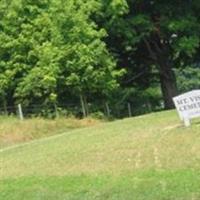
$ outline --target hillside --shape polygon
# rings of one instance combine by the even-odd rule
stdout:
[[[0,200],[96,200],[190,200],[196,200],[200,199],[200,120],[193,121],[193,125],[188,128],[183,127],[174,111],[149,114],[149,115],[126,119],[104,124],[98,124],[93,127],[79,129],[70,131],[62,134],[1,150],[0,153]]]
[[[72,117],[67,118],[61,117],[55,119],[33,118],[29,118],[22,121],[21,121],[16,117],[10,116],[4,117],[6,116],[0,116],[0,149],[14,145],[26,142],[29,142],[33,140],[44,138],[55,135],[60,134],[64,132],[66,133],[75,129],[93,126],[101,122],[100,120],[92,119],[93,118],[77,119]]]

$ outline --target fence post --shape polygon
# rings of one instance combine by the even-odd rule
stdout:
[[[83,97],[84,96],[80,95],[80,100],[82,109],[83,115],[85,118],[87,116],[86,111],[86,110]]]
[[[18,111],[20,120],[24,120],[24,118],[21,104],[18,104]]]
[[[105,105],[108,118],[109,116],[110,118],[110,110],[109,105],[106,101]]]
[[[85,109],[86,116],[90,115],[89,114],[89,109],[86,96],[83,96],[83,100]]]
[[[3,101],[4,113],[6,115],[8,115],[7,105],[5,100]]]
[[[133,117],[132,116],[131,106],[129,102],[128,105],[128,111],[129,117]]]
[[[55,112],[56,118],[59,118],[59,114],[58,109],[56,103],[54,103]]]

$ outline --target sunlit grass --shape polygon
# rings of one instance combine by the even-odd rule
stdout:
[[[196,200],[200,199],[200,124],[198,119],[194,121],[192,127],[186,128],[182,125],[174,111],[168,112],[156,113],[135,118],[126,119],[104,124],[98,124],[93,127],[75,130],[43,140],[39,140],[31,143],[7,150],[3,150],[0,154],[1,163],[0,186],[0,199],[17,200],[26,199],[34,200],[45,199],[49,200],[53,199],[62,200],[83,200],[103,199],[114,200],[132,199],[141,200],[172,200]]]

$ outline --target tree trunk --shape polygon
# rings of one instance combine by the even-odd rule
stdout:
[[[178,91],[177,92],[176,78],[173,69],[173,62],[170,57],[169,41],[167,44],[162,42],[161,41],[160,35],[158,35],[157,37],[156,35],[156,39],[151,38],[151,42],[144,38],[144,42],[147,48],[150,57],[158,67],[159,71],[161,88],[162,93],[164,102],[164,105],[165,109],[170,109],[174,108],[174,104],[172,98],[177,95]]]
[[[159,59],[158,63],[159,67],[160,79],[162,95],[163,95],[165,109],[170,109],[174,108],[174,104],[172,98],[178,94],[176,82],[176,78],[173,70],[172,69],[172,62],[169,61],[167,57],[163,57],[165,58]]]

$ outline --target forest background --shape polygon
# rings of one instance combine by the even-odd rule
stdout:
[[[16,105],[20,103],[27,112],[38,115],[48,115],[55,109],[67,115],[73,114],[77,116],[95,113],[100,116],[106,108],[107,113],[115,117],[120,117],[125,110],[131,111],[133,115],[164,109],[170,109],[174,107],[172,97],[184,91],[200,88],[200,0],[153,0],[149,1],[143,0],[15,0],[0,0],[0,111],[6,113],[11,113],[15,111]]]

